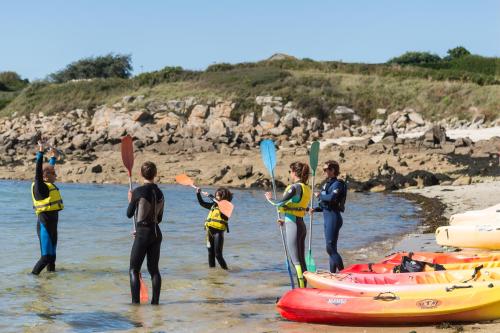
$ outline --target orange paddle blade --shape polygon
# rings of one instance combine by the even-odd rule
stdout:
[[[142,273],[139,274],[140,284],[140,302],[143,303],[147,303],[148,301],[148,291],[147,287],[142,278]]]
[[[229,218],[231,217],[234,207],[234,205],[230,202],[226,200],[222,200],[217,202],[220,212],[225,215]]]
[[[190,177],[185,174],[180,174],[175,177],[176,182],[182,185],[190,186],[194,186],[194,182],[193,181]]]
[[[133,147],[133,143],[132,138],[129,134],[121,139],[121,152],[123,164],[124,164],[128,171],[129,176],[131,176],[133,166],[134,162]]]

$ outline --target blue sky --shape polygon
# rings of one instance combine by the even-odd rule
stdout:
[[[3,1],[0,7],[0,71],[12,70],[29,79],[42,78],[74,61],[85,57],[116,53],[131,54],[135,73],[160,69],[166,66],[178,65],[190,69],[203,69],[216,62],[238,62],[263,60],[278,51],[302,58],[307,57],[317,60],[340,60],[348,62],[379,63],[410,50],[434,52],[444,57],[448,49],[462,44],[473,53],[488,56],[500,56],[500,0],[353,0],[309,1],[253,0],[243,1],[215,0],[151,1],[101,0],[30,0]]]

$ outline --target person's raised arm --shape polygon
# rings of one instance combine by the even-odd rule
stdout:
[[[39,147],[38,151],[36,155],[36,163],[35,176],[33,192],[34,196],[36,200],[41,200],[49,196],[49,190],[43,179],[43,167],[44,147],[43,142],[38,142]]]
[[[214,203],[212,202],[207,202],[203,200],[201,193],[201,189],[199,188],[197,188],[196,191],[197,198],[200,205],[205,208],[207,209],[211,209]]]

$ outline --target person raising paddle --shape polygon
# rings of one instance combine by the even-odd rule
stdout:
[[[130,282],[132,299],[132,303],[136,304],[140,304],[140,278],[139,276],[144,259],[147,255],[147,267],[151,276],[153,293],[151,304],[159,305],[159,301],[161,286],[161,275],[158,267],[160,255],[160,250],[162,239],[162,234],[158,224],[162,221],[164,206],[164,197],[162,192],[154,182],[157,172],[156,165],[152,162],[145,162],[141,167],[141,174],[143,178],[144,185],[138,187],[128,193],[129,204],[126,215],[129,219],[135,216],[135,228],[134,241],[131,252],[130,259]]]
[[[212,202],[205,202],[202,197],[200,188],[196,188],[196,192],[198,201],[201,206],[210,210],[205,222],[205,227],[207,234],[208,264],[211,268],[215,267],[215,260],[216,258],[222,269],[227,270],[228,268],[226,262],[223,257],[224,233],[225,231],[229,232],[228,217],[222,213],[217,202],[224,200],[231,202],[233,195],[227,188],[220,188],[216,190],[215,195],[208,195]],[[216,203],[213,199],[217,201]]]
[[[33,207],[37,216],[37,233],[39,240],[41,252],[41,257],[35,265],[31,274],[38,275],[46,267],[49,272],[55,271],[56,252],[58,233],[57,229],[59,213],[64,207],[62,198],[58,188],[54,184],[57,177],[54,167],[58,154],[56,149],[51,148],[49,153],[50,159],[48,164],[43,164],[44,149],[44,145],[43,141],[38,141],[38,151],[36,155],[36,166],[35,179],[31,187],[31,191],[33,203]]]
[[[307,184],[309,176],[309,166],[301,162],[295,162],[290,165],[289,171],[293,184],[288,186],[285,190],[282,200],[278,201],[272,201],[272,192],[266,192],[265,196],[269,202],[278,207],[278,211],[284,214],[285,218],[284,221],[286,233],[286,239],[287,247],[290,252],[292,264],[295,268],[299,285],[301,288],[305,287],[305,283],[302,272],[306,271],[305,250],[305,240],[307,232],[305,224],[303,219],[308,208],[309,201],[311,196],[311,189]],[[280,219],[279,223],[284,223]]]

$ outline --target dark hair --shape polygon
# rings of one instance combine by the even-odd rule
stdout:
[[[335,176],[338,176],[340,173],[340,169],[338,161],[330,160],[325,163],[326,164],[328,169],[331,170],[333,170],[335,174]]]
[[[309,167],[307,164],[300,162],[293,162],[290,166],[290,170],[292,170],[300,179],[302,183],[307,184],[309,177]]]
[[[147,161],[148,162],[144,162],[141,167],[141,175],[146,179],[152,181],[157,174],[157,170],[156,166],[153,162]]]
[[[215,194],[216,196],[219,192],[221,200],[223,200],[232,201],[233,195],[227,188],[221,187],[216,190]]]

